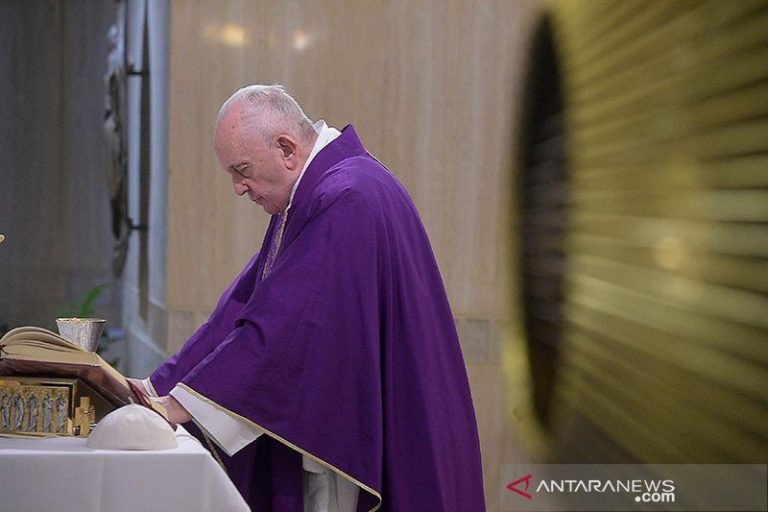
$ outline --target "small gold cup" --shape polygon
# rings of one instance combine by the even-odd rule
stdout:
[[[106,319],[96,318],[56,318],[59,333],[62,337],[88,351],[95,352],[99,344],[106,323]]]

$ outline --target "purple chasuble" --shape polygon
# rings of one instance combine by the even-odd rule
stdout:
[[[485,510],[478,435],[466,372],[451,311],[431,247],[415,206],[398,180],[365,150],[351,125],[313,158],[297,190],[289,212],[280,247],[271,270],[263,276],[266,253],[278,231],[279,216],[274,215],[259,254],[255,256],[220,299],[208,322],[150,377],[158,394],[166,395],[177,383],[264,429],[267,433],[232,457],[222,456],[229,474],[254,511],[303,511],[301,455],[306,455],[344,475],[361,488],[357,511],[438,512],[481,512]]]

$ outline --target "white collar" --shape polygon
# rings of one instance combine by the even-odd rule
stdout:
[[[318,135],[313,147],[297,179],[292,188],[288,204],[285,211],[287,212],[290,208],[295,194],[301,180],[307,168],[316,155],[326,146],[342,134],[341,132],[334,128],[327,126],[324,120],[319,120],[312,126]]]

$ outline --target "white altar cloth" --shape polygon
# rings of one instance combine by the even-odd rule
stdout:
[[[249,508],[222,469],[203,446],[180,426],[176,433],[178,444],[177,449],[154,451],[122,451],[89,449],[82,438],[13,439],[0,437],[0,510],[18,512],[76,511],[87,512],[206,512],[210,511],[233,512],[248,512]]]

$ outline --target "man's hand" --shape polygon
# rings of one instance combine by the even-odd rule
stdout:
[[[170,395],[157,398],[151,398],[161,404],[167,411],[169,423],[178,424],[185,423],[191,420],[192,417],[187,410],[183,408],[179,402],[174,398]]]
[[[141,389],[145,389],[145,387],[142,380],[140,379],[130,378],[125,379],[133,383]]]

